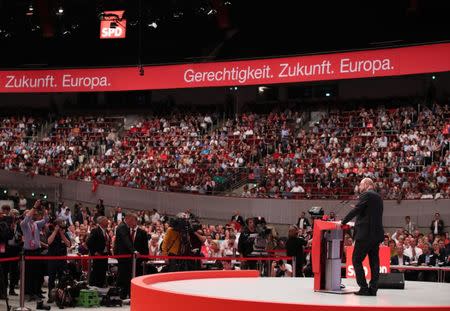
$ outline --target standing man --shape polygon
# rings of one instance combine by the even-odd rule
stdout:
[[[302,214],[301,215],[298,219],[296,224],[299,229],[303,230],[310,226],[310,222],[309,221],[306,217],[306,215],[304,211],[300,213]]]
[[[47,211],[41,206],[41,201],[37,200],[33,208],[26,213],[24,218],[20,224],[23,234],[24,247],[23,247],[25,256],[40,256],[41,250],[40,231],[48,221]],[[26,261],[25,277],[27,281],[25,283],[25,294],[29,296],[30,301],[39,299],[40,298],[44,298],[41,293],[41,287],[40,276],[42,272],[41,263],[35,260]]]
[[[136,253],[143,255],[149,255],[149,241],[147,232],[137,226],[135,226],[135,234],[133,238],[132,236],[133,246]],[[143,259],[141,258],[136,260],[136,276],[140,276],[143,275],[143,262],[147,260],[148,259]]]
[[[442,235],[443,233],[444,227],[444,223],[442,219],[440,219],[440,213],[435,213],[435,219],[431,222],[430,229],[433,235],[433,239],[435,239],[436,235]],[[434,241],[430,241],[431,244]]]
[[[107,232],[108,221],[107,217],[103,216],[99,216],[97,219],[98,226],[92,230],[89,237],[87,241],[87,245],[91,256],[102,256],[109,255],[111,245],[111,241],[109,236]],[[104,287],[106,283],[106,274],[108,267],[108,259],[97,259],[93,260],[89,283],[92,286],[100,287]]]
[[[375,186],[373,180],[369,178],[365,178],[360,182],[359,189],[361,194],[358,202],[354,208],[345,216],[341,223],[346,224],[356,216],[354,235],[355,245],[352,260],[356,275],[357,283],[360,287],[359,291],[355,293],[356,295],[369,296],[376,296],[378,287],[379,271],[379,244],[384,240],[384,232],[382,220],[383,212],[383,201],[380,195],[374,190]],[[372,277],[370,283],[370,288],[366,281],[362,263],[367,254],[368,255]]]
[[[416,227],[414,223],[412,223],[410,216],[405,216],[405,223],[404,230],[406,230],[409,234],[413,234],[413,233],[416,229]]]
[[[133,254],[135,250],[133,245],[133,241],[135,237],[136,232],[137,220],[137,216],[134,214],[127,214],[124,219],[119,225],[116,230],[116,236],[114,254],[117,255],[129,255]],[[118,271],[117,286],[122,289],[120,296],[121,299],[126,299],[130,294],[130,286],[132,270],[132,258],[119,258],[118,261]]]

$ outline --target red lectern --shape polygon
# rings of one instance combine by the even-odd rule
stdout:
[[[319,291],[323,292],[340,294],[351,293],[356,290],[341,288],[341,273],[343,246],[343,230],[339,222],[330,222],[319,220],[315,220],[314,225],[312,249],[312,267],[314,275],[314,291]]]

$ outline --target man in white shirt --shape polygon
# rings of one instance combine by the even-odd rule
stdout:
[[[303,187],[299,185],[294,183],[294,185],[291,190],[292,193],[304,193],[305,191]]]
[[[413,237],[411,240],[410,238],[410,247],[404,250],[404,255],[409,257],[411,261],[412,264],[417,263],[419,256],[423,253],[422,249],[416,246],[416,241]]]

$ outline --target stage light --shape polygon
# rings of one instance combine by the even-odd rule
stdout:
[[[264,86],[259,86],[258,88],[258,92],[259,94],[263,94],[268,88]]]
[[[35,193],[33,191],[31,194],[32,197],[35,197]]]
[[[32,16],[34,13],[34,8],[32,4],[30,4],[27,10],[26,15],[28,16]]]
[[[224,4],[224,6],[230,6],[233,4],[229,1],[225,1]]]
[[[7,194],[7,190],[6,189],[2,192],[6,195]]]
[[[58,9],[56,14],[59,16],[62,16],[64,13],[64,9],[61,5]]]
[[[147,25],[148,27],[156,29],[158,25],[157,24],[156,22],[151,22],[153,23],[150,23]]]
[[[217,14],[217,10],[213,9],[210,9],[207,13],[207,15],[211,16]]]
[[[328,92],[326,93],[325,94],[326,97],[330,97],[332,95]]]
[[[436,76],[434,74],[432,77],[432,80],[435,80],[436,78]]]
[[[46,199],[48,198],[47,195],[44,195],[43,198]]]

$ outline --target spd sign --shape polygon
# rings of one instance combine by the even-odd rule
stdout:
[[[122,18],[125,11],[104,11],[102,19],[100,25],[100,39],[117,39],[126,37],[126,19]]]
[[[390,251],[389,247],[384,246],[380,246],[379,250],[380,266],[380,273],[390,273]],[[346,278],[356,278],[354,267],[352,261],[352,256],[354,248],[353,246],[348,246],[346,249]],[[369,260],[367,255],[363,262],[363,267],[365,274],[366,279],[371,279]]]

